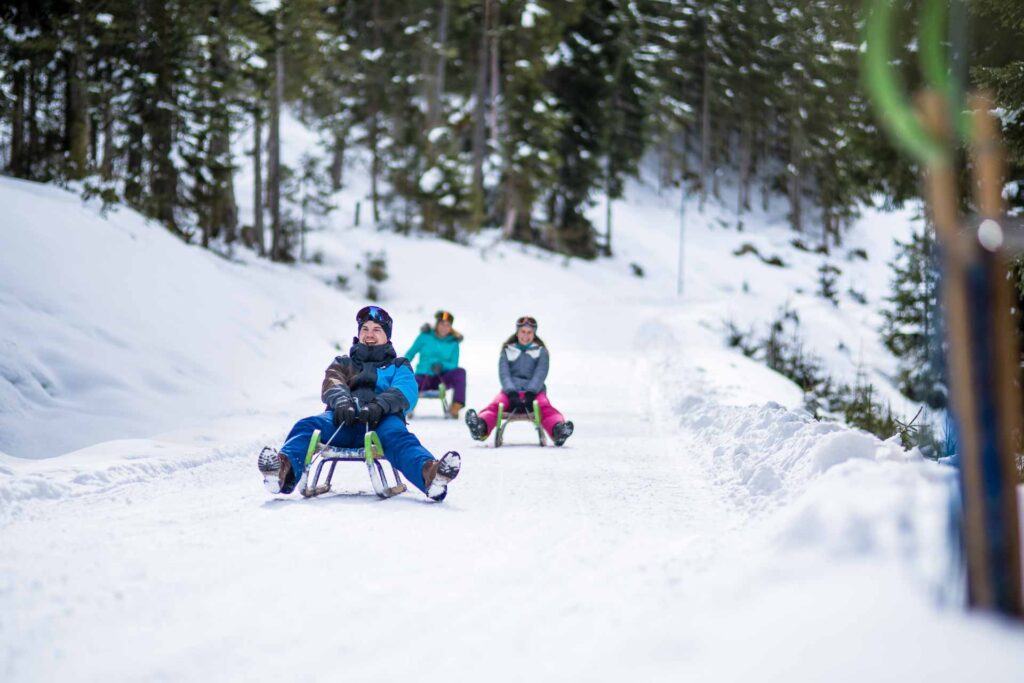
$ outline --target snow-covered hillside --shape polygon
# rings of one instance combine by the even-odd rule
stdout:
[[[348,332],[340,324],[351,305],[348,299],[290,271],[253,258],[231,263],[201,248],[187,246],[131,211],[119,210],[104,218],[94,206],[84,206],[76,196],[56,188],[6,178],[0,179],[0,203],[5,207],[4,226],[0,236],[0,450],[24,458],[48,457],[104,440],[151,435],[213,416],[258,410],[268,403],[306,393],[302,377],[319,372],[335,341],[347,342]]]
[[[61,190],[0,179],[0,198],[8,212],[0,239],[0,402],[0,627],[0,678],[11,681],[60,679],[367,680],[665,680],[730,681],[1018,680],[1024,668],[1024,630],[960,611],[947,527],[952,470],[856,430],[811,419],[794,384],[724,345],[725,321],[758,326],[786,303],[800,311],[810,346],[842,378],[863,366],[880,381],[892,368],[875,335],[893,239],[909,232],[909,213],[868,215],[832,257],[844,269],[839,289],[865,293],[867,305],[843,295],[837,307],[813,295],[821,256],[796,250],[777,215],[746,216],[742,233],[725,209],[686,210],[685,296],[676,297],[678,199],[638,184],[614,209],[616,258],[588,264],[497,241],[491,230],[466,245],[352,227],[353,203],[363,197],[357,169],[328,230],[310,236],[321,263],[287,268],[240,256],[231,261],[179,242],[125,209],[106,218]],[[472,406],[480,407],[497,391],[496,356],[517,315],[534,314],[553,357],[548,383],[552,400],[577,426],[564,449],[531,447],[526,430],[508,429],[509,447],[498,450],[471,440],[464,424],[432,418],[438,406],[425,401],[411,427],[432,452],[458,449],[464,468],[443,506],[414,492],[386,502],[361,494],[306,501],[266,495],[254,466],[259,445],[279,442],[295,419],[317,411],[322,369],[350,338],[365,282],[354,264],[383,249],[389,265],[383,303],[395,316],[394,344],[401,353],[438,307],[455,312]],[[787,264],[782,269],[734,252],[748,242]],[[350,492],[369,490],[361,467],[338,474]],[[349,292],[328,285],[349,275]],[[869,259],[846,259],[858,247]]]

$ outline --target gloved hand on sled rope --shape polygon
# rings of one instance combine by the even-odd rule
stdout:
[[[376,428],[379,423],[383,418],[385,414],[385,409],[375,400],[363,406],[359,413],[358,420],[365,423],[371,430]]]
[[[342,396],[335,402],[334,413],[334,422],[335,426],[344,426],[349,427],[355,424],[357,420],[357,412],[353,400],[348,396]]]

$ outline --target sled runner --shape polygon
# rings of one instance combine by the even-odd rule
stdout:
[[[365,462],[374,491],[379,498],[386,499],[405,492],[407,488],[398,472],[389,461],[388,466],[392,472],[395,485],[390,485],[381,461],[385,457],[379,438],[375,431],[368,431],[365,436],[364,448],[336,448],[320,442],[320,430],[315,430],[312,435],[306,457],[304,480],[299,487],[303,496],[307,498],[318,496],[330,491],[332,478],[338,462]],[[329,466],[322,484],[321,475],[325,466]]]
[[[444,419],[456,419],[456,416],[449,413],[450,407],[448,397],[447,388],[444,383],[440,383],[438,389],[434,390],[427,390],[419,392],[419,398],[436,398],[440,399]],[[413,417],[413,413],[409,413],[408,417]]]
[[[497,420],[494,431],[495,437],[495,448],[503,446],[504,431],[508,425],[513,422],[532,422],[538,436],[539,444],[542,447],[546,445],[546,435],[541,425],[540,409],[538,401],[534,400],[532,404],[532,411],[528,412],[515,410],[506,416],[504,414],[504,407],[500,402],[498,405]]]

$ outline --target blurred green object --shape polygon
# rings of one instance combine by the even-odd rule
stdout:
[[[926,82],[941,93],[950,104],[956,130],[964,141],[969,141],[971,137],[970,114],[966,105],[964,76],[956,63],[952,63],[945,47],[944,29],[949,18],[947,11],[946,0],[927,0],[921,16],[918,45],[920,62]],[[948,34],[958,61],[962,59],[967,49],[966,10],[964,0],[950,0],[959,12],[951,18],[956,24],[949,27]]]
[[[862,70],[866,88],[883,124],[896,141],[908,152],[925,165],[933,167],[951,163],[950,151],[924,129],[904,93],[906,89],[891,64],[890,46],[891,42],[893,9],[891,0],[871,0],[864,36],[866,45],[862,60]],[[947,17],[945,0],[928,0],[924,6],[919,37],[919,48],[922,67],[926,80],[946,98],[953,110],[957,112],[956,128],[966,137],[968,122],[964,111],[962,90],[950,78],[942,32]]]

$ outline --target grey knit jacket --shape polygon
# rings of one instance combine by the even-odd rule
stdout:
[[[502,350],[499,360],[499,374],[502,390],[506,395],[515,392],[531,392],[535,394],[546,390],[545,381],[549,366],[549,355],[546,348],[535,341],[524,350],[520,349],[516,344],[507,344]]]

